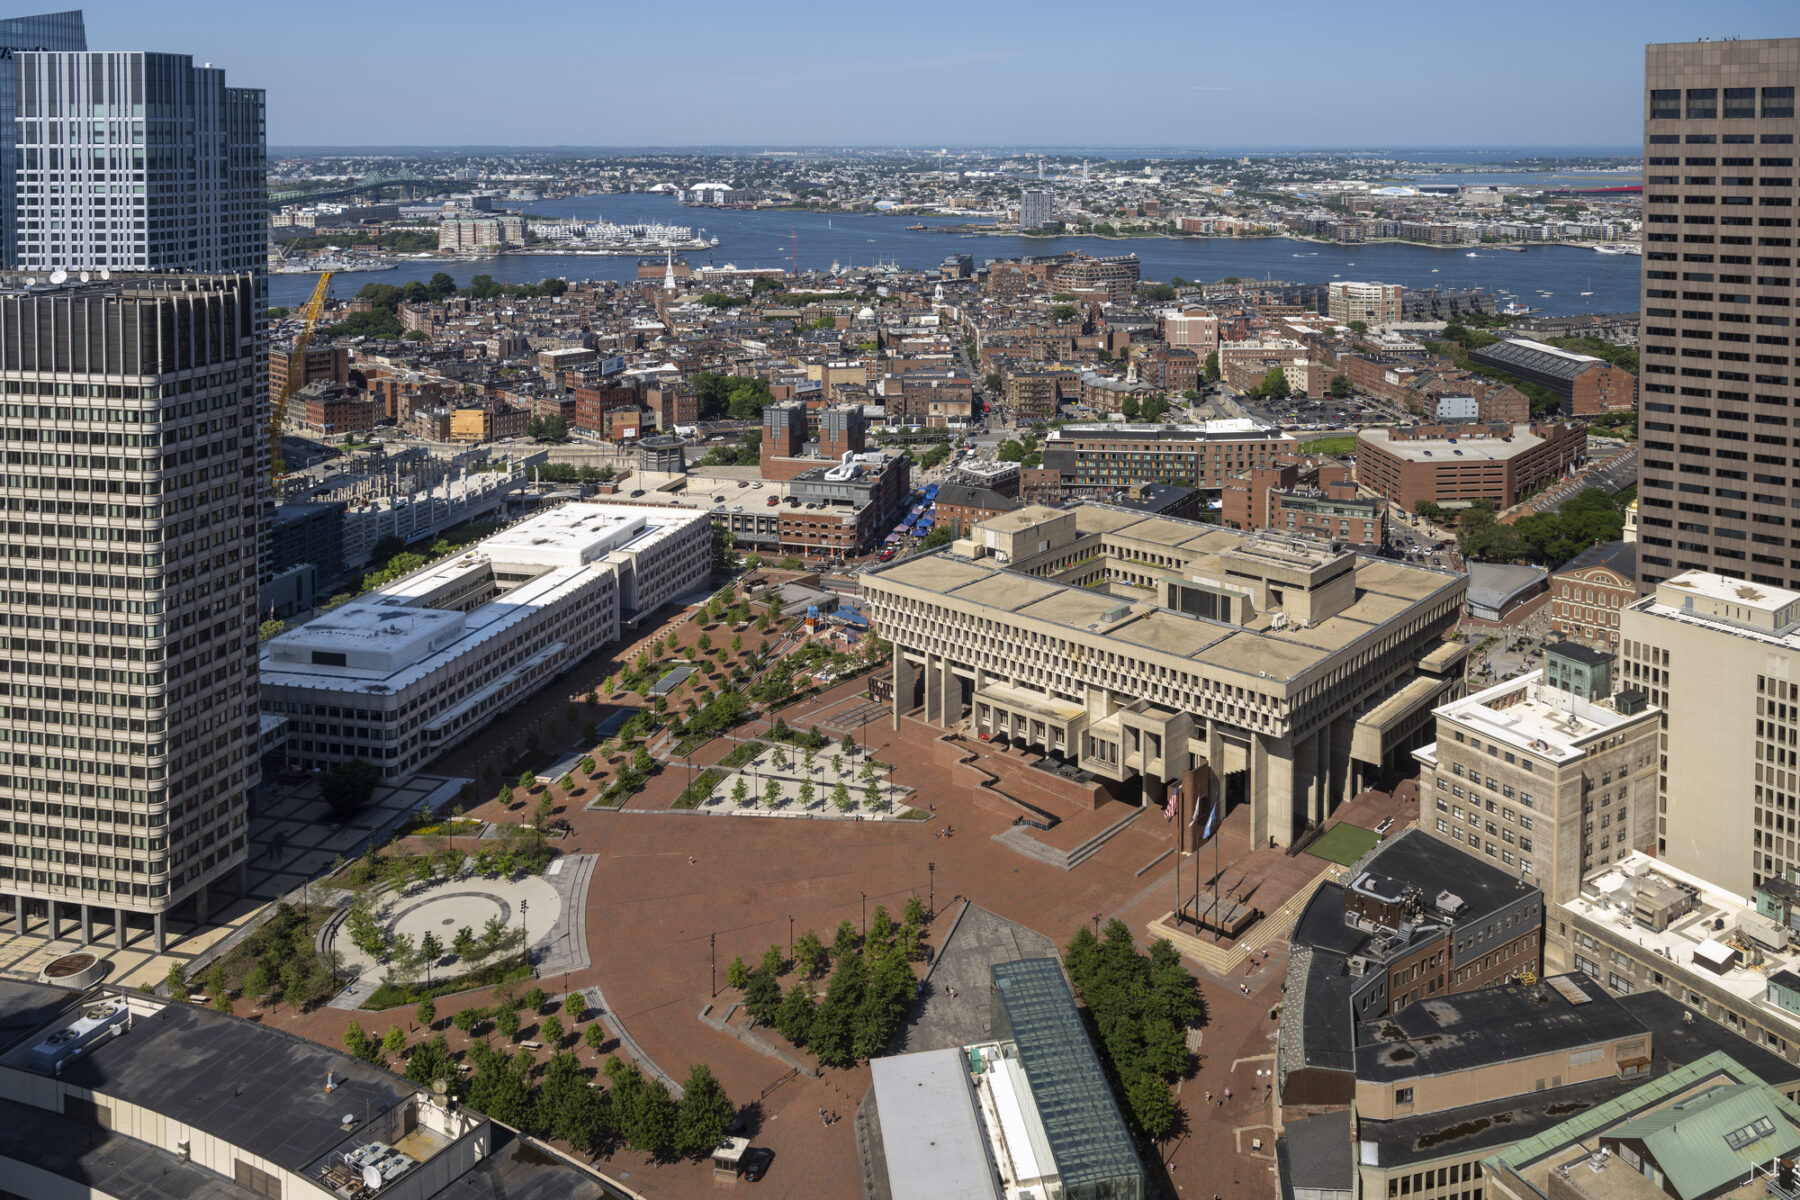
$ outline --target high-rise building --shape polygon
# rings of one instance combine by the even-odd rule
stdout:
[[[188,55],[138,52],[32,52],[16,53],[11,69],[17,94],[17,266],[42,277],[56,271],[163,271],[252,275],[258,338],[266,337],[266,140],[263,90],[227,87],[225,72],[208,64],[197,68]],[[259,530],[253,562],[263,579],[272,574],[268,550],[274,500],[266,486],[250,518]],[[252,398],[257,420],[267,424],[268,375],[265,355],[258,365]],[[261,479],[270,469],[267,439],[251,441]]]
[[[1792,302],[1797,183],[1795,85],[1800,76],[1800,38],[1650,45],[1646,50],[1644,222],[1641,337],[1640,581],[1651,585],[1691,568],[1719,572],[1766,584],[1800,588],[1800,542],[1789,538],[1800,495],[1791,409],[1800,399]]]
[[[0,430],[13,448],[0,487],[9,555],[0,603],[10,654],[0,693],[0,819],[0,896],[11,897],[16,933],[46,916],[52,937],[74,916],[86,938],[97,914],[122,946],[129,917],[148,918],[160,951],[166,913],[190,899],[204,921],[208,887],[244,864],[248,797],[259,779],[256,608],[254,508],[263,486],[253,448],[264,441],[253,388],[258,369],[256,284],[249,275],[123,276],[51,288],[11,275],[0,280]]]
[[[1402,286],[1376,282],[1332,281],[1327,288],[1327,314],[1334,321],[1342,323],[1358,320],[1376,326],[1398,322],[1401,318]]]
[[[8,61],[0,70],[0,267],[10,268],[16,265],[17,227],[17,192],[14,184],[18,163],[16,142],[17,72]],[[0,60],[11,60],[18,52],[40,50],[63,51],[86,51],[86,42],[83,15],[77,10],[0,20]]]
[[[1044,228],[1054,220],[1054,194],[1048,189],[1027,189],[1022,191],[1019,212],[1019,228],[1024,229]]]
[[[14,55],[17,108],[18,267],[31,272],[94,270],[224,272],[260,271],[266,261],[264,96],[261,90],[227,87],[223,69],[195,66],[187,55],[135,52],[78,53],[27,52]]]
[[[1658,583],[1651,595],[1625,607],[1620,614],[1621,669],[1625,685],[1643,690],[1666,714],[1658,776],[1657,857],[1742,897],[1769,881],[1795,878],[1800,869],[1800,844],[1794,823],[1800,808],[1800,674],[1800,593],[1697,570]]]

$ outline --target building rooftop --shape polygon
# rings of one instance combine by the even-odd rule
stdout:
[[[1074,514],[1078,537],[1100,534],[1130,559],[1145,551],[1184,563],[1156,568],[1159,575],[1224,579],[1231,571],[1227,553],[1305,571],[1344,558],[1355,575],[1355,598],[1334,616],[1308,624],[1277,619],[1275,610],[1258,612],[1249,623],[1240,625],[1161,608],[1150,596],[1134,601],[1073,584],[1023,574],[991,556],[965,559],[945,550],[900,559],[865,572],[864,579],[914,587],[964,602],[1130,643],[1256,677],[1292,681],[1438,595],[1462,586],[1461,575],[1391,560],[1358,556],[1310,539],[1281,538],[1089,502],[1064,511],[1031,505],[990,519],[981,527],[1016,534],[1044,521]]]
[[[1107,439],[1161,441],[1253,440],[1298,443],[1296,439],[1272,426],[1251,418],[1224,418],[1205,421],[1198,425],[1120,423],[1066,425],[1050,432],[1044,443],[1046,450],[1070,441]]]
[[[1694,624],[1771,643],[1787,649],[1800,649],[1800,592],[1702,571],[1687,571],[1658,583],[1652,595],[1629,606],[1631,610]]]
[[[989,968],[1011,1029],[1056,1170],[1066,1189],[1143,1174],[1132,1141],[1058,961],[1050,957],[995,963]]]
[[[1356,435],[1359,441],[1408,461],[1448,465],[1504,461],[1536,448],[1545,441],[1541,436],[1526,429],[1515,427],[1512,435],[1501,437],[1394,439],[1387,428],[1365,428]]]
[[[1478,360],[1572,380],[1593,367],[1607,365],[1603,359],[1558,348],[1528,339],[1510,338],[1471,351],[1470,356]]]
[[[1768,1001],[1768,982],[1784,971],[1800,973],[1800,947],[1777,948],[1739,936],[1740,917],[1748,914],[1753,928],[1757,920],[1754,903],[1639,851],[1583,881],[1580,893],[1560,906],[1565,910],[1603,926],[1665,960],[1661,971],[1675,978],[1701,980],[1755,1006],[1765,1019],[1787,1025],[1800,1040],[1800,1016]],[[1693,895],[1693,906],[1659,932],[1634,919],[1633,912],[1640,890],[1655,888],[1659,884],[1670,884]]]
[[[892,1200],[998,1200],[1000,1193],[988,1155],[987,1141],[973,1101],[969,1065],[961,1048],[954,1048],[877,1058],[870,1063],[876,1105],[879,1113]]]
[[[1660,710],[1647,704],[1640,713],[1628,715],[1616,711],[1611,700],[1593,701],[1544,685],[1542,669],[1495,685],[1436,709],[1435,715],[1483,738],[1561,765],[1584,757],[1592,741]],[[1435,745],[1421,749],[1421,753],[1435,753]]]
[[[1519,1060],[1645,1033],[1643,1026],[1613,997],[1585,975],[1573,974],[1529,986],[1512,983],[1417,1001],[1396,1012],[1362,1025],[1355,1059],[1358,1081],[1386,1082],[1453,1073]]]

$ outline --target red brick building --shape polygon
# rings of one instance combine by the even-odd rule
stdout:
[[[1552,631],[1572,639],[1616,650],[1619,644],[1619,615],[1622,608],[1641,598],[1637,585],[1636,542],[1617,541],[1595,545],[1550,576],[1550,608]]]
[[[1307,458],[1279,458],[1270,466],[1253,468],[1248,474],[1226,481],[1221,491],[1221,523],[1227,527],[1248,530],[1265,530],[1337,540],[1376,550],[1385,543],[1385,519],[1379,501],[1360,498],[1349,468],[1333,459]]]
[[[1586,460],[1586,425],[1540,423],[1531,425],[1422,425],[1407,429],[1363,429],[1357,436],[1357,479],[1361,485],[1380,494],[1406,512],[1414,512],[1420,502],[1457,505],[1485,498],[1504,508],[1516,503],[1533,486],[1573,470]]]
[[[609,426],[606,416],[612,412],[640,407],[638,395],[634,388],[607,385],[598,387],[578,387],[574,388],[575,409],[574,428],[605,437]]]

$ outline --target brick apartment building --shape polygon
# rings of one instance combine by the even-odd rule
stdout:
[[[1529,398],[1515,388],[1457,368],[1437,356],[1406,357],[1372,354],[1349,354],[1338,357],[1337,368],[1357,389],[1434,417],[1439,399],[1445,396],[1467,396],[1476,401],[1476,419],[1488,423],[1528,424],[1531,418]]]
[[[577,387],[573,389],[575,405],[573,428],[595,436],[608,437],[612,424],[607,418],[609,414],[623,410],[636,410],[639,406],[638,393],[633,387],[602,385],[593,387]]]
[[[977,523],[1025,506],[1016,496],[1009,496],[989,488],[957,483],[945,483],[940,486],[935,502],[938,527],[947,527],[959,532],[965,531]]]
[[[1409,429],[1362,429],[1357,438],[1357,482],[1382,495],[1406,512],[1414,512],[1419,503],[1462,504],[1485,498],[1504,508],[1516,503],[1533,485],[1556,478],[1579,465],[1586,458],[1586,425],[1540,423],[1526,426],[1508,424],[1422,425]]]
[[[1221,492],[1220,522],[1230,528],[1274,531],[1339,541],[1378,550],[1385,541],[1385,520],[1380,501],[1360,498],[1349,467],[1332,459],[1308,458],[1277,458],[1267,467],[1253,468],[1246,474],[1227,481]]]
[[[308,385],[296,393],[289,411],[296,416],[308,432],[325,436],[333,436],[373,429],[383,415],[381,401],[362,389],[321,380]]]

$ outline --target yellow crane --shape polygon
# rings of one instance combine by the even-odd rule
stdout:
[[[304,373],[304,356],[314,333],[334,272],[326,271],[321,274],[316,286],[303,311],[303,329],[288,356],[289,366],[285,382],[272,408],[269,431],[271,458],[272,483],[285,472],[281,443],[282,431],[289,402],[299,379]]]

